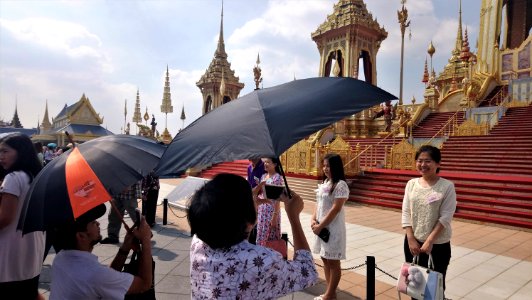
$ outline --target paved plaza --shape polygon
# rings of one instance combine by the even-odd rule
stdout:
[[[532,232],[496,226],[477,224],[453,220],[452,257],[447,276],[447,286],[446,297],[452,299],[531,299],[532,291]],[[400,225],[400,212],[367,207],[349,203],[346,207],[347,237],[347,260],[342,262],[342,267],[346,269],[363,265],[353,270],[344,270],[339,287],[338,299],[366,299],[366,268],[363,264],[368,256],[374,256],[379,269],[396,277],[403,262],[403,231]],[[157,215],[158,224],[153,229],[153,256],[156,263],[155,276],[157,299],[190,299],[189,266],[189,248],[191,239],[184,211],[177,208],[171,208],[168,213],[168,225],[162,226],[162,205],[159,205]],[[395,279],[376,269],[376,299],[398,299],[395,288]],[[325,291],[323,269],[319,266],[320,282],[316,285],[303,291],[281,298],[302,300],[311,299]],[[40,290],[48,299],[51,277],[51,264],[55,256],[53,251],[45,261],[41,277]],[[93,251],[102,263],[109,264],[117,252],[119,245],[99,245]],[[307,201],[300,217],[310,243],[314,238],[309,226],[311,214],[314,207],[314,201]],[[161,180],[161,201],[181,180]],[[290,226],[285,215],[282,217],[282,231],[291,234]],[[102,234],[105,238],[107,231],[107,215],[100,219]],[[315,256],[316,263],[321,264],[319,257]],[[121,240],[125,232],[121,230]]]

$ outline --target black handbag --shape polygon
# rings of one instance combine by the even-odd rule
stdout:
[[[152,257],[152,284],[150,288],[146,291],[142,293],[134,294],[129,294],[125,295],[125,300],[156,300],[155,294],[154,283],[155,276],[154,278],[155,263]],[[139,255],[137,252],[133,252],[129,263],[124,265],[123,271],[129,273],[133,275],[138,275],[139,265]]]

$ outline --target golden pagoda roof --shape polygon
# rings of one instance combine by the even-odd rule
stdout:
[[[200,80],[195,84],[200,87],[208,83],[214,83],[218,86],[222,81],[222,75],[226,85],[230,85],[239,87],[239,90],[244,87],[244,83],[239,83],[239,77],[235,76],[230,64],[227,59],[228,56],[225,50],[225,45],[223,35],[223,9],[222,7],[220,30],[218,42],[214,57],[205,73],[201,76]]]
[[[373,30],[380,34],[382,39],[386,38],[388,34],[385,29],[378,24],[377,20],[373,18],[372,14],[367,10],[366,5],[362,0],[339,0],[339,2],[334,5],[334,10],[332,14],[328,15],[326,21],[320,25],[316,31],[311,34],[313,38],[320,35],[325,32],[343,27],[357,25],[365,27]]]

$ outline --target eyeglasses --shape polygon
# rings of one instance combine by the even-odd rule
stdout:
[[[416,160],[416,163],[421,164],[430,164],[435,161],[432,160],[430,159],[424,159],[426,160],[420,159]]]

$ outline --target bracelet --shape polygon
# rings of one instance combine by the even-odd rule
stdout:
[[[127,256],[129,255],[129,251],[124,250],[120,248],[118,250],[118,255],[123,255]]]

